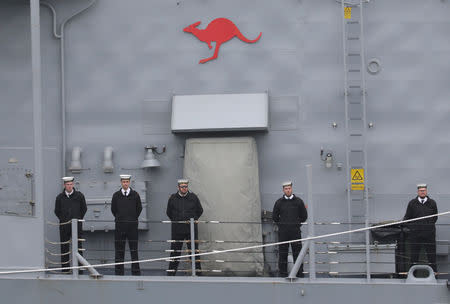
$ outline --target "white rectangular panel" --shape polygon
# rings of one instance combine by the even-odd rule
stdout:
[[[265,92],[261,94],[226,94],[204,95],[178,95],[173,97],[172,110],[172,118],[171,127],[173,132],[202,131],[223,131],[246,130],[267,130],[268,126],[268,96]]]

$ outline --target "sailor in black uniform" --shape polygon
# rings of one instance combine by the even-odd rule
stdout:
[[[168,201],[167,209],[166,213],[170,220],[175,222],[182,221],[188,221],[192,218],[197,221],[203,212],[203,209],[197,195],[192,192],[188,191],[188,185],[189,181],[186,179],[180,179],[178,182],[178,192],[171,195]],[[171,257],[176,257],[180,255],[183,243],[182,241],[187,241],[187,246],[188,250],[191,250],[191,246],[190,223],[172,223],[171,239],[175,241],[171,243]],[[175,276],[179,263],[179,259],[175,259],[170,261],[168,275]],[[197,275],[201,275],[201,267],[198,256],[196,259],[195,268],[198,270]],[[198,240],[198,228],[196,223],[194,227],[195,235],[195,240]],[[195,242],[195,253],[198,253],[198,242]]]
[[[275,203],[272,214],[273,220],[278,226],[278,240],[279,242],[292,240],[301,238],[301,232],[300,228],[302,224],[307,218],[307,211],[303,200],[296,196],[292,192],[292,182],[289,181],[282,184],[284,195],[279,199]],[[278,264],[280,277],[287,277],[287,260],[289,247],[289,243],[279,245],[279,257]],[[294,261],[296,260],[301,250],[302,246],[301,242],[290,243],[293,255]],[[303,277],[303,264],[302,264],[297,275],[299,277]]]
[[[438,216],[411,222],[406,224],[410,230],[408,238],[408,241],[410,245],[411,257],[411,264],[419,264],[419,256],[422,246],[426,253],[428,261],[433,270],[437,273],[436,256],[436,231],[435,224],[437,220]],[[427,196],[427,184],[420,184],[416,186],[418,195],[409,202],[404,219],[407,220],[430,215],[436,214],[438,213],[436,201]]]
[[[60,222],[59,231],[60,229],[61,255],[61,261],[62,267],[70,267],[69,257],[70,257],[70,241],[72,233],[71,219],[83,219],[87,209],[85,198],[82,193],[74,189],[74,177],[63,177],[62,179],[64,183],[64,190],[56,197],[55,204],[55,209],[54,211]],[[78,221],[78,237],[80,240],[82,233],[82,223]],[[77,248],[82,249],[82,244],[79,240]],[[68,273],[71,271],[63,271],[62,272]]]
[[[132,261],[138,261],[138,218],[142,210],[142,205],[140,197],[138,193],[129,187],[131,175],[120,175],[121,183],[121,189],[113,194],[111,205],[111,211],[115,218],[115,262],[119,263],[124,261],[126,239],[128,239],[129,248]],[[140,270],[139,263],[135,262],[131,267],[132,275],[140,275]],[[124,275],[124,265],[115,265],[115,275]]]

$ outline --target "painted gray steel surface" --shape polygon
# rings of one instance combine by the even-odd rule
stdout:
[[[361,303],[362,299],[366,303],[430,303],[441,304],[448,303],[450,299],[446,286],[441,283],[428,286],[423,284],[406,284],[397,280],[381,280],[370,285],[359,279],[343,279],[338,283],[328,280],[322,280],[312,283],[305,279],[290,283],[283,279],[263,278],[256,279],[248,278],[230,278],[226,279],[216,278],[182,278],[150,277],[139,280],[129,277],[119,279],[110,276],[98,281],[83,279],[73,281],[58,277],[48,279],[18,279],[0,280],[2,290],[8,289],[11,295],[7,298],[16,303],[70,303],[91,302],[108,303],[127,303],[132,299],[133,303],[177,303],[181,302],[198,303],[244,303]],[[23,290],[30,291],[24,294]]]
[[[145,185],[149,221],[166,220],[164,212],[169,193],[175,192],[175,181],[182,174],[185,139],[205,134],[172,134],[170,130],[171,100],[173,94],[209,94],[269,92],[269,132],[249,132],[242,135],[255,136],[259,157],[260,186],[262,209],[271,210],[275,199],[280,196],[280,181],[293,178],[295,192],[304,198],[306,193],[305,164],[313,164],[315,216],[318,222],[345,222],[347,218],[345,169],[326,169],[319,157],[320,148],[333,151],[335,161],[345,163],[344,88],[341,4],[333,0],[232,1],[99,0],[93,7],[65,26],[65,78],[67,109],[67,160],[65,166],[69,167],[71,148],[81,145],[83,170],[79,176],[80,186],[87,198],[110,197],[119,173],[132,173],[137,182]],[[365,57],[378,58],[382,69],[377,75],[367,74],[367,120],[374,125],[367,132],[370,222],[376,222],[402,218],[408,200],[413,197],[416,183],[427,182],[440,211],[450,210],[450,195],[448,183],[450,141],[448,131],[450,60],[450,5],[447,1],[377,0],[365,4]],[[0,86],[1,93],[0,132],[0,174],[16,167],[35,171],[33,144],[31,50],[29,4],[18,1],[1,1],[0,6]],[[43,111],[43,207],[45,219],[55,223],[54,198],[61,189],[62,149],[59,43],[53,36],[52,16],[47,7],[41,7],[42,107]],[[42,248],[42,216],[24,217],[0,215],[0,229],[10,232],[1,237],[9,249],[0,251],[1,268],[42,266],[42,252],[35,252],[35,248]],[[202,21],[201,29],[216,17],[228,17],[249,37],[262,31],[262,37],[256,44],[246,44],[235,38],[223,45],[217,59],[204,65],[198,64],[198,60],[212,55],[207,46],[181,30],[196,21]],[[158,156],[162,167],[146,171],[138,169],[144,157],[144,145],[167,145],[167,153]],[[86,236],[88,247],[109,250],[109,256],[92,253],[91,258],[110,259],[112,252],[112,232],[95,232]],[[88,1],[54,1],[58,23],[87,5]],[[169,224],[149,224],[149,230],[140,234],[141,239],[169,239]],[[105,146],[113,146],[115,172],[108,174],[103,172],[102,157]],[[450,240],[449,217],[438,219],[437,239]],[[151,244],[153,252],[141,254],[142,259],[163,256],[168,244]],[[449,253],[437,256],[439,271],[449,271]],[[57,228],[46,224],[45,237],[54,241],[58,240]],[[318,225],[315,230],[316,235],[337,230],[336,226]],[[268,241],[276,241],[271,225],[264,227]],[[17,199],[27,192],[21,185],[7,185],[17,189]],[[143,267],[165,269],[167,262]],[[40,289],[42,282],[30,281],[30,287]],[[327,257],[317,256],[318,262],[329,262]],[[433,294],[435,286],[421,287]],[[9,158],[17,158],[18,164],[8,164]],[[382,289],[396,291],[396,284]],[[318,265],[317,270],[327,271],[327,266]],[[22,170],[17,170],[17,178],[21,178]],[[357,294],[363,289],[351,288]],[[106,182],[110,187],[99,187]]]

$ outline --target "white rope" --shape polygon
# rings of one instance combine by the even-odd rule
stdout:
[[[62,262],[60,261],[54,261],[47,258],[46,257],[46,262],[50,264],[57,265],[61,265]],[[71,259],[70,259],[64,262],[70,263],[73,260]],[[53,269],[52,267],[51,269]]]
[[[134,263],[143,263],[161,261],[166,261],[169,259],[174,259],[191,258],[197,256],[203,256],[231,252],[253,249],[268,247],[284,244],[287,244],[302,241],[306,241],[336,236],[369,230],[400,224],[411,222],[434,217],[450,214],[450,211],[446,211],[441,213],[405,220],[383,224],[351,230],[332,233],[316,236],[292,240],[259,245],[250,246],[230,249],[222,250],[216,250],[208,252],[186,255],[182,255],[175,257],[166,257],[133,261],[129,261],[117,263],[111,263],[91,265],[91,267],[104,267],[120,265],[128,265]],[[73,267],[68,267],[36,269],[31,269],[0,272],[0,275],[10,274],[29,273],[63,270],[87,268],[84,266],[71,266]]]
[[[54,253],[49,250],[46,248],[45,247],[45,251],[49,254],[53,256],[63,256],[68,255],[72,253],[72,252],[70,249],[68,252],[62,253]]]
[[[49,243],[50,244],[56,245],[67,244],[71,243],[71,240],[70,240],[63,242],[55,242],[51,241],[46,238],[45,237],[45,242]]]
[[[68,220],[67,222],[58,223],[49,221],[47,219],[46,223],[49,225],[54,226],[61,226],[69,224],[71,224],[72,220]],[[83,219],[77,219],[78,222],[85,222],[85,220]]]
[[[61,226],[66,225],[71,223],[71,220],[68,220],[70,221],[60,223],[50,222],[51,221],[46,221],[47,224],[53,226]]]

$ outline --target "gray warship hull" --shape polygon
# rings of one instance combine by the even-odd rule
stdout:
[[[5,299],[6,303],[57,303],[61,301],[68,303],[77,303],[81,301],[89,303],[98,302],[110,303],[137,302],[157,302],[176,303],[185,301],[194,303],[209,303],[213,301],[220,304],[233,302],[242,303],[359,303],[363,301],[367,303],[449,303],[449,296],[447,287],[445,282],[431,285],[421,284],[406,284],[402,281],[396,280],[380,279],[370,283],[360,279],[344,279],[337,281],[333,279],[320,279],[312,283],[307,279],[302,279],[296,282],[288,282],[281,278],[198,278],[194,280],[189,278],[145,277],[137,279],[133,277],[118,278],[113,276],[94,281],[86,278],[77,280],[72,280],[62,276],[56,275],[50,278],[13,278],[1,280],[2,290],[9,292]]]
[[[1,231],[0,272],[40,269],[34,273],[0,274],[0,288],[3,303],[155,302],[222,303],[321,303],[333,301],[340,303],[450,303],[449,278],[450,217],[446,213],[437,220],[437,280],[408,276],[407,251],[400,251],[401,240],[376,239],[370,230],[304,242],[305,278],[276,278],[278,246],[262,246],[277,242],[277,229],[270,216],[275,200],[281,196],[281,182],[293,179],[294,193],[303,198],[308,206],[309,218],[302,228],[304,237],[343,232],[403,219],[408,201],[415,196],[417,183],[428,183],[430,196],[437,201],[439,213],[450,211],[449,170],[450,128],[450,5],[449,1],[389,0],[284,0],[278,1],[254,0],[131,0],[67,0],[29,1],[1,0],[0,5],[0,85],[1,91],[0,132],[0,227]],[[114,263],[114,220],[110,211],[111,194],[120,188],[118,174],[132,174],[132,188],[141,194],[144,209],[139,221],[139,258],[153,261],[141,263],[142,277],[112,276],[113,267],[97,267],[102,277],[62,275],[52,269],[59,267],[61,255],[73,253],[60,251],[58,223],[53,211],[55,196],[62,191],[61,176],[75,175],[76,188],[84,193],[89,207],[83,225],[83,255],[91,265]],[[193,277],[190,262],[183,259],[176,277],[166,277],[171,242],[170,227],[165,212],[168,198],[180,177],[191,178],[191,189],[198,194],[205,210],[199,224],[200,252],[223,251],[214,257],[202,257],[203,277]],[[261,247],[231,253],[225,251],[247,246]],[[222,24],[219,31],[209,24]]]

